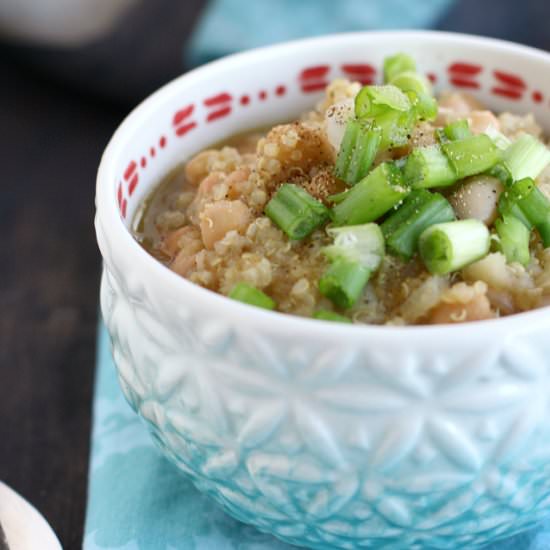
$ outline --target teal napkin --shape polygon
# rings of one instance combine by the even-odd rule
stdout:
[[[210,0],[191,39],[186,61],[193,65],[197,65],[224,55],[256,47],[299,38],[338,32],[360,31],[370,29],[428,28],[438,20],[456,0],[267,0]]]

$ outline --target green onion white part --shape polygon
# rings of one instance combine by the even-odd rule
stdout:
[[[498,148],[503,151],[507,149],[513,142],[506,136],[496,129],[493,125],[489,125],[487,129],[485,129],[484,133],[489,136]]]
[[[423,261],[429,271],[433,274],[443,275],[460,269],[482,258],[488,253],[490,245],[490,235],[486,225],[477,220],[469,219],[432,225],[421,234],[419,241],[419,250]]]
[[[515,181],[527,178],[536,179],[542,171],[550,162],[550,150],[542,143],[534,137],[528,134],[524,134],[515,141],[504,151],[503,160],[507,166]]]
[[[376,270],[379,266],[384,255],[384,238],[380,226],[374,223],[342,227],[333,227],[327,228],[327,233],[334,239],[333,244],[323,248],[323,252],[332,262],[339,258],[344,258],[349,261],[358,263],[372,271]]]

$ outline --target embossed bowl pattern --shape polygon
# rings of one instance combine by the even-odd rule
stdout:
[[[281,45],[226,58],[178,78],[145,101],[122,123],[105,152],[98,174],[96,232],[104,263],[100,304],[111,338],[122,391],[133,408],[142,417],[158,446],[200,489],[214,498],[233,516],[290,543],[319,549],[340,548],[442,549],[475,547],[530,527],[543,517],[550,505],[549,312],[547,308],[507,318],[460,326],[404,327],[347,326],[286,316],[233,302],[183,280],[155,261],[130,236],[131,219],[145,196],[167,171],[205,146],[237,132],[285,120],[312,106],[329,80],[342,75],[368,82],[377,81],[383,57],[400,49],[411,53],[438,88],[466,88],[494,109],[533,113],[550,129],[550,105],[542,92],[550,89],[550,55],[499,41],[432,32],[344,34]]]

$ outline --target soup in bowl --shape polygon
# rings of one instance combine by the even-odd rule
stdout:
[[[122,123],[105,152],[98,175],[96,230],[104,261],[101,302],[122,389],[167,457],[232,515],[286,541],[314,548],[472,548],[527,528],[543,518],[549,497],[547,335],[550,319],[545,303],[545,224],[545,187],[543,134],[550,125],[547,97],[550,57],[542,52],[494,40],[429,32],[344,34],[276,46],[223,59],[179,78],[146,100]],[[539,164],[513,161],[516,143],[539,150]],[[387,58],[416,65],[391,76]],[[414,94],[399,74],[427,87]],[[439,115],[422,95],[426,91],[440,101]],[[536,209],[524,204],[534,191],[541,198]],[[434,216],[418,216],[428,205]],[[382,191],[370,200],[373,185]]]

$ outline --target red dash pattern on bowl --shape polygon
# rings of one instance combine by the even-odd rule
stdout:
[[[304,94],[319,93],[324,90],[332,78],[342,77],[357,81],[364,85],[375,83],[380,70],[374,63],[354,61],[343,61],[337,64],[320,63],[304,67],[297,75],[295,79],[285,83],[272,84],[269,88],[272,93],[263,88],[258,91],[244,90],[236,96],[239,104],[243,107],[247,107],[254,103],[253,98],[267,106],[270,100],[285,97],[289,89],[296,90]],[[483,86],[481,77],[487,73],[487,68],[478,63],[461,59],[449,63],[445,69],[449,84],[460,89],[481,90]],[[489,90],[491,94],[511,101],[520,101],[528,90],[528,86],[524,78],[517,74],[494,68],[491,72],[492,82]],[[200,102],[206,111],[203,123],[212,123],[230,116],[234,110],[235,97],[227,91],[221,91],[206,97]],[[139,169],[145,169],[147,165],[146,156],[142,156],[139,164],[133,160],[129,162],[122,178],[127,183],[127,194],[121,184],[117,189],[117,200],[121,217],[126,218],[127,201],[133,194],[139,183]],[[201,124],[196,115],[196,105],[192,103],[183,106],[173,114],[171,124],[175,137],[182,138],[186,136]],[[543,103],[544,97],[540,90],[533,90],[530,97],[535,104]],[[156,140],[160,150],[165,149],[169,146],[166,136],[162,135]],[[437,72],[431,71],[425,75],[434,84],[442,78]],[[150,146],[149,155],[151,159],[156,156],[157,150],[155,146]]]

